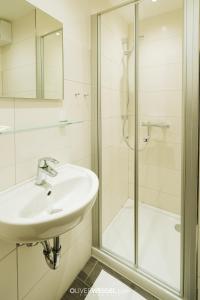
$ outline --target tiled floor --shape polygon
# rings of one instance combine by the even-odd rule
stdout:
[[[85,299],[89,291],[89,290],[92,286],[103,269],[104,270],[110,274],[124,283],[143,297],[148,300],[157,300],[157,299],[146,292],[117,273],[115,272],[105,265],[99,262],[95,259],[92,256],[83,269],[79,274],[61,300],[81,300]]]

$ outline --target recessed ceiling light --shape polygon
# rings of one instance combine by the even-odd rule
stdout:
[[[157,0],[152,0],[152,2],[157,2]]]
[[[57,34],[55,35],[60,36],[60,33],[58,32],[55,33]]]

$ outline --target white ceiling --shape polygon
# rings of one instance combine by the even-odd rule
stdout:
[[[172,11],[182,7],[183,3],[183,0],[157,0],[157,2],[152,2],[152,0],[141,0],[140,8],[139,11],[140,19],[144,19]],[[35,8],[25,0],[0,0],[0,19],[4,19],[12,21],[20,17],[29,13],[29,12]],[[120,14],[129,22],[133,22],[133,13],[130,9],[130,5],[120,9]],[[126,0],[110,0],[111,5],[114,6],[122,3]]]
[[[28,14],[32,9],[33,11],[34,7],[24,0],[0,0],[0,19],[3,19],[7,20],[12,21],[22,16]]]
[[[175,10],[180,9],[183,5],[183,0],[157,0],[157,2],[153,2],[150,0],[143,0],[140,5],[139,12],[140,18],[143,19],[159,15]]]
[[[139,10],[139,18],[142,19],[149,18],[154,16],[159,15],[175,10],[180,9],[183,5],[183,0],[157,0],[157,2],[152,2],[152,0],[142,0],[140,1]],[[131,10],[131,5],[128,5],[123,7],[118,10],[121,16],[122,15],[129,23],[133,22],[133,18],[134,10]],[[121,0],[110,0],[110,2],[112,6],[117,5],[123,3],[123,1]]]

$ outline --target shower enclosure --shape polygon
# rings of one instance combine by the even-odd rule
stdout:
[[[100,178],[100,189],[98,202],[94,211],[94,246],[93,253],[130,279],[162,299],[196,299],[196,252],[198,175],[198,90],[199,20],[197,0],[143,0],[139,1],[129,1],[93,16],[92,21],[93,96],[94,100],[93,107],[93,165]]]

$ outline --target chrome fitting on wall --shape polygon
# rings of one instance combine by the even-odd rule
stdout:
[[[41,243],[43,247],[44,248],[43,253],[45,257],[46,262],[50,269],[56,270],[59,266],[60,265],[61,251],[60,239],[59,237],[55,237],[54,239],[53,237],[53,246],[52,248],[49,241],[45,241],[41,242]]]

